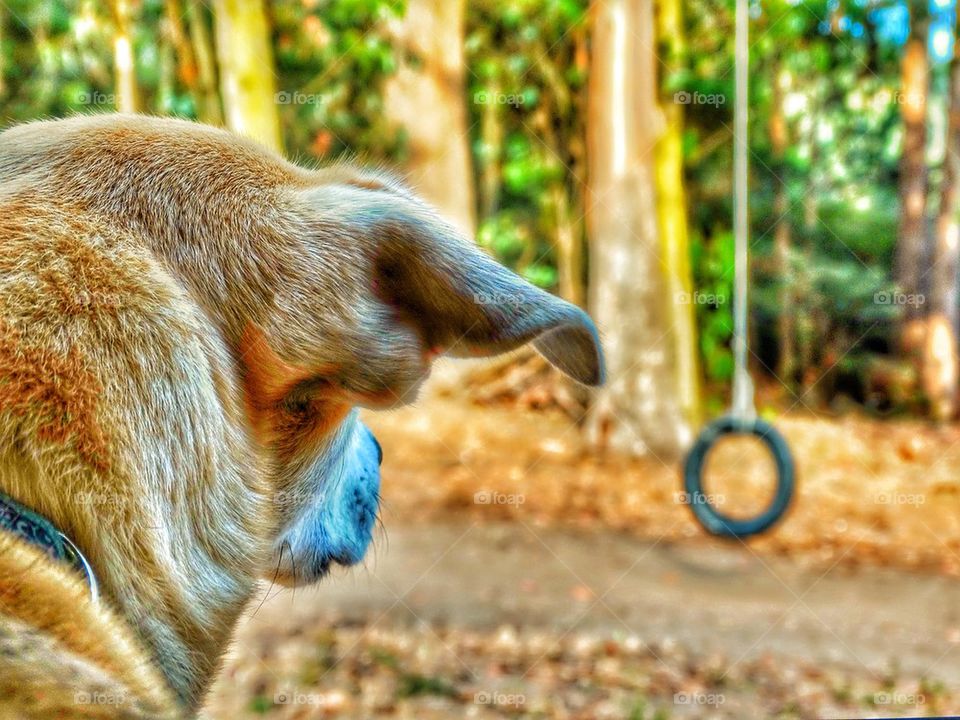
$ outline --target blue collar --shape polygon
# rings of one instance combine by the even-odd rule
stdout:
[[[98,585],[91,567],[83,554],[70,538],[44,517],[0,491],[0,531],[5,531],[38,548],[54,561],[65,563],[84,575],[94,602],[98,602]]]

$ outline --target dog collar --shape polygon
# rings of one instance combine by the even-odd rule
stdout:
[[[96,603],[99,598],[98,583],[89,563],[83,554],[70,538],[44,517],[0,491],[0,530],[9,532],[40,549],[50,558],[61,563],[66,563],[85,576],[92,599]]]

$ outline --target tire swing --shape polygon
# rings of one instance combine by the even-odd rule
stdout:
[[[765,531],[780,519],[790,504],[794,491],[795,477],[794,464],[788,445],[780,433],[770,424],[757,417],[754,399],[754,386],[747,367],[748,345],[747,335],[748,293],[748,241],[749,231],[747,205],[748,190],[747,97],[749,61],[748,28],[748,0],[737,0],[735,41],[734,178],[734,200],[733,204],[735,239],[734,300],[734,371],[731,408],[728,414],[708,424],[701,432],[685,460],[683,474],[686,497],[696,519],[709,532],[715,535],[733,538],[742,538]],[[758,438],[770,452],[776,464],[777,488],[771,503],[760,514],[748,519],[739,519],[722,514],[709,500],[703,489],[704,470],[708,453],[721,439],[732,435],[746,435]]]

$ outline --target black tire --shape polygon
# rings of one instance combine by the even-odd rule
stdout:
[[[731,416],[724,416],[704,428],[685,460],[684,469],[684,485],[688,502],[695,517],[706,530],[714,535],[735,538],[743,538],[766,531],[780,519],[788,508],[794,494],[795,478],[794,463],[787,443],[771,424],[759,419],[741,420]],[[708,502],[707,496],[703,491],[703,473],[708,453],[721,438],[729,435],[752,435],[760,439],[770,451],[775,461],[777,470],[777,484],[775,496],[768,507],[754,518],[738,519],[724,515]]]

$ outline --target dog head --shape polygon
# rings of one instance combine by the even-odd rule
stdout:
[[[296,167],[248,140],[192,122],[137,116],[96,115],[24,125],[5,132],[0,140],[0,182],[67,197],[75,207],[144,241],[220,330],[237,359],[249,425],[266,461],[278,522],[266,541],[275,541],[267,576],[292,585],[320,578],[333,563],[351,564],[362,559],[377,515],[380,446],[357,418],[357,407],[386,408],[412,401],[437,355],[487,356],[531,342],[555,366],[583,384],[600,384],[604,374],[596,329],[584,311],[532,286],[491,259],[396,180],[343,165],[315,171]]]
[[[373,435],[357,418],[356,407],[387,408],[412,401],[437,355],[485,356],[508,351],[530,341],[550,362],[582,384],[602,383],[603,365],[596,329],[584,311],[535,287],[492,260],[403,187],[393,181],[343,168],[322,171],[316,184],[297,191],[295,202],[298,232],[284,267],[290,268],[274,304],[276,309],[262,326],[248,329],[242,344],[247,369],[247,394],[257,432],[273,450],[281,496],[282,531],[277,539],[271,575],[286,584],[310,583],[325,574],[332,563],[352,564],[363,558],[376,519],[381,451]]]

